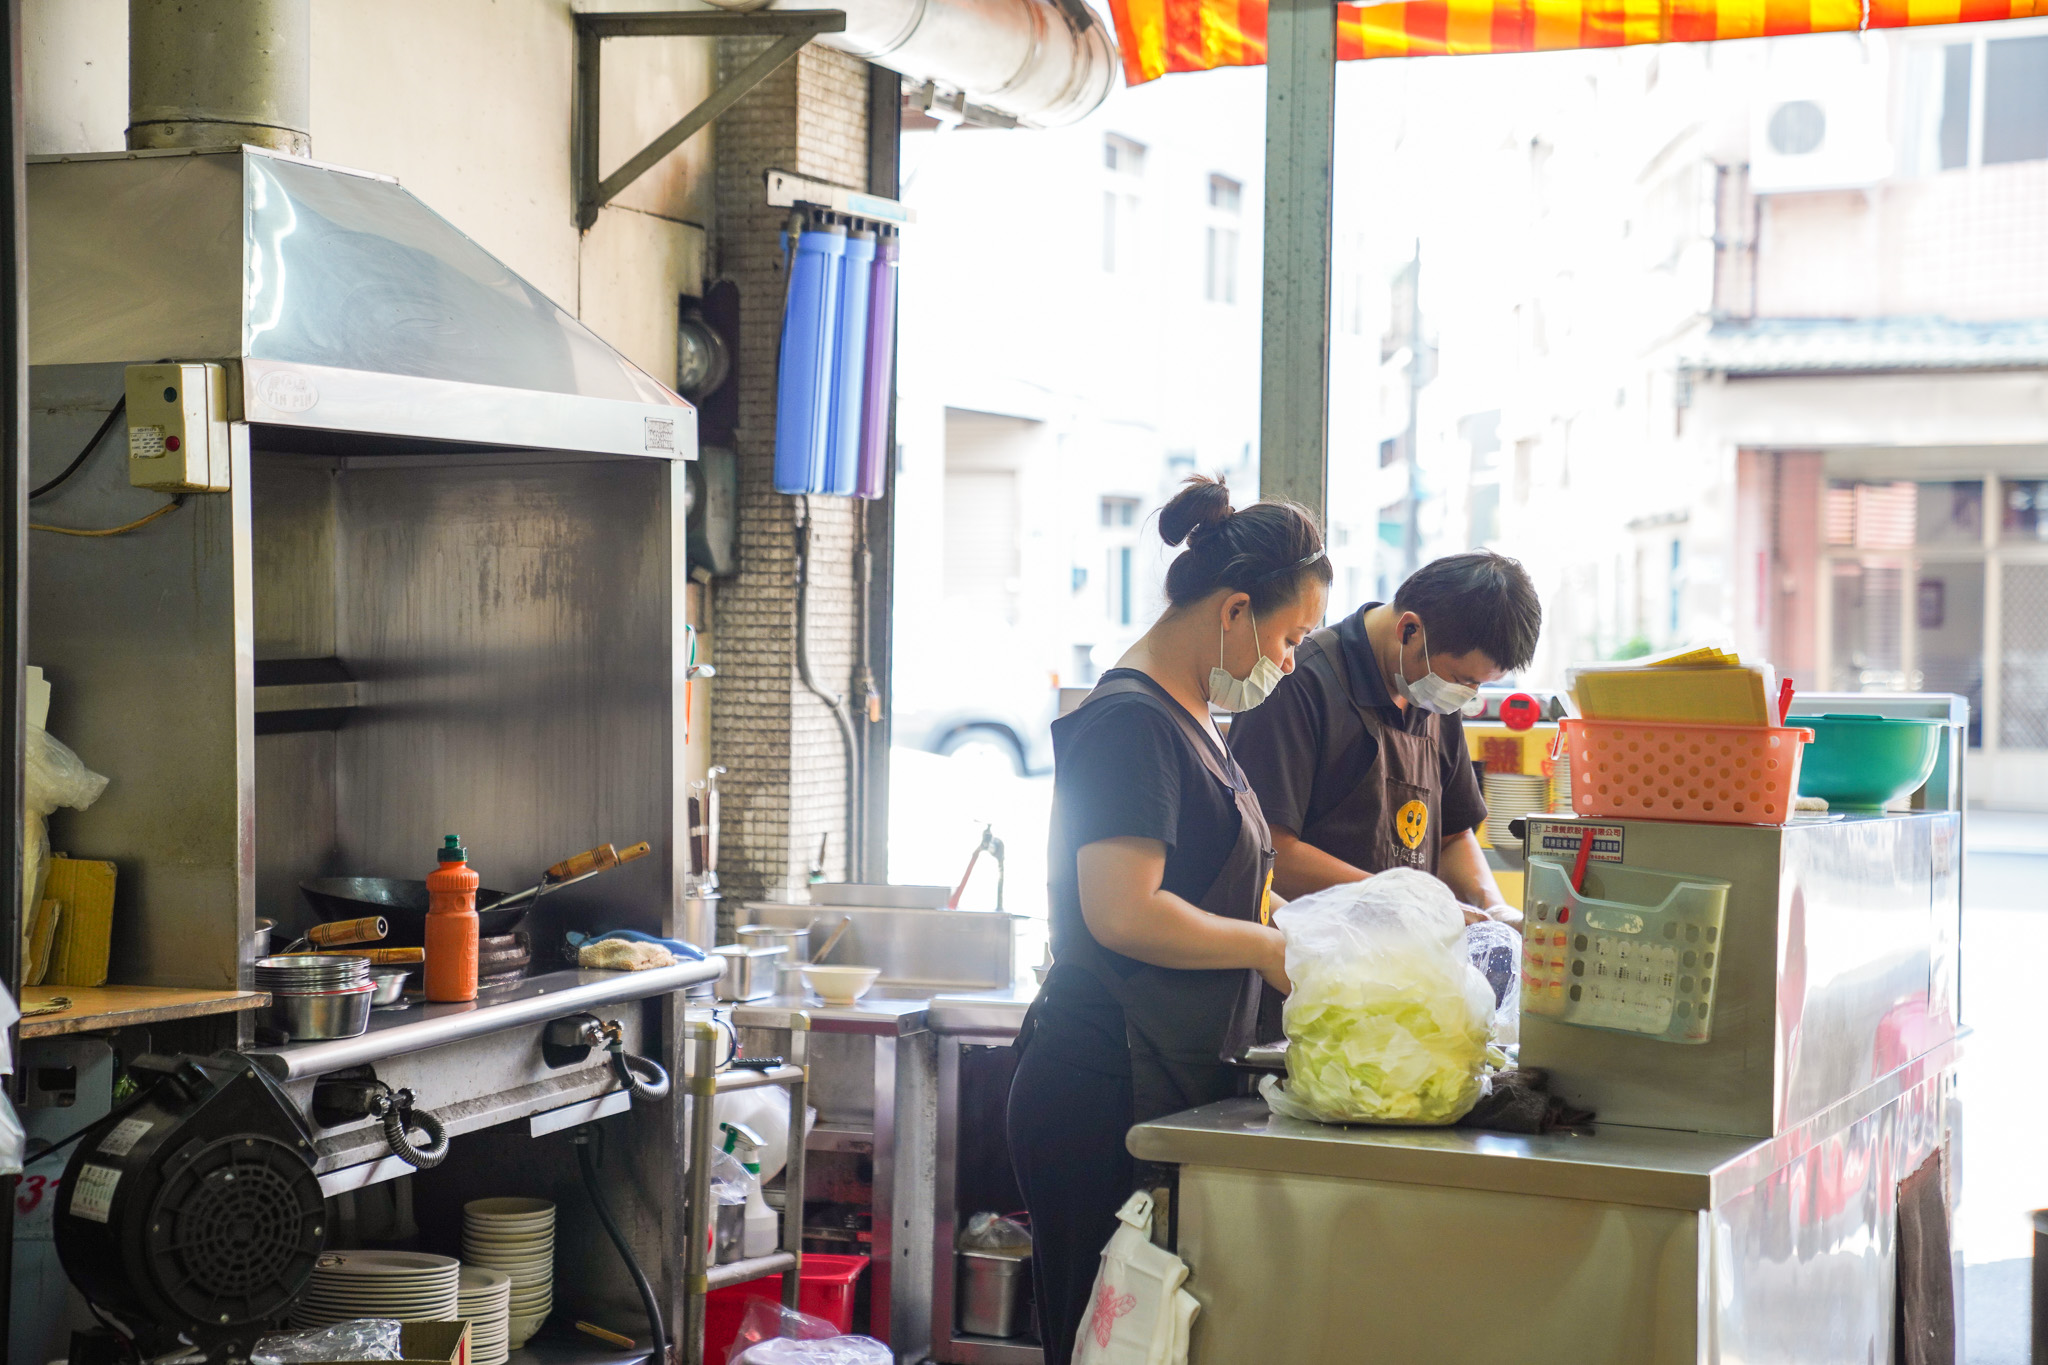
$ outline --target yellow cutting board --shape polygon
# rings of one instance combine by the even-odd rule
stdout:
[[[107,981],[117,866],[111,862],[54,856],[50,859],[44,892],[45,898],[62,904],[44,985],[99,986]]]
[[[1576,674],[1573,697],[1580,715],[1594,720],[1741,725],[1768,725],[1774,722],[1766,702],[1763,671],[1746,667],[1663,667],[1589,670]]]

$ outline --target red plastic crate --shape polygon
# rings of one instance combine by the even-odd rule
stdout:
[[[799,1307],[802,1312],[833,1322],[843,1332],[851,1332],[856,1284],[871,1259],[864,1255],[805,1253],[800,1268]],[[748,1299],[757,1298],[780,1302],[782,1279],[778,1274],[711,1291],[707,1298],[705,1318],[704,1360],[715,1365],[724,1362],[741,1325]]]

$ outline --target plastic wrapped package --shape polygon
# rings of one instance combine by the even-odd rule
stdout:
[[[292,1365],[296,1362],[383,1361],[403,1360],[400,1321],[388,1319],[356,1319],[321,1328],[267,1335],[258,1340],[251,1354],[252,1365]]]
[[[728,1365],[893,1365],[894,1357],[888,1346],[869,1337],[842,1335],[836,1323],[789,1308],[774,1300],[750,1299],[740,1329],[726,1357]]]
[[[1260,1089],[1271,1107],[1281,1115],[1327,1122],[1448,1125],[1465,1115],[1483,1094],[1483,1070],[1496,1007],[1495,992],[1468,956],[1463,915],[1445,883],[1415,869],[1394,869],[1366,880],[1317,892],[1279,909],[1274,920],[1286,936],[1286,966],[1294,988],[1284,1007],[1288,1080],[1267,1077]]]
[[[981,1212],[971,1216],[964,1231],[954,1244],[961,1249],[987,1251],[1029,1251],[1033,1246],[1030,1230],[1016,1220],[989,1212]]]
[[[104,790],[109,779],[87,768],[72,750],[40,728],[30,726],[25,735],[24,785],[22,961],[25,965],[34,958],[29,936],[42,895],[50,851],[46,818],[60,807],[82,810],[93,804]]]

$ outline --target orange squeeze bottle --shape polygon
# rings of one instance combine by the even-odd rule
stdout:
[[[457,835],[448,835],[437,853],[438,867],[426,877],[429,905],[425,923],[425,992],[428,1002],[464,1002],[474,1000],[478,992],[479,920],[476,908],[476,895],[481,878],[467,863],[467,854]]]

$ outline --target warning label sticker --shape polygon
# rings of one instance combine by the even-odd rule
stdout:
[[[1590,831],[1593,837],[1589,860],[1620,863],[1623,859],[1624,827],[1616,825],[1571,824],[1567,825],[1543,825],[1536,827],[1530,850],[1532,854],[1575,860],[1583,838]]]
[[[139,1118],[130,1118],[116,1125],[103,1137],[96,1150],[101,1153],[116,1157],[126,1156],[134,1147],[153,1127],[153,1121]]]
[[[644,421],[644,449],[650,451],[676,452],[676,440],[675,423],[673,419],[648,417]]]
[[[132,458],[159,458],[166,454],[166,430],[161,426],[151,425],[129,427],[130,454]]]
[[[72,1188],[69,1211],[73,1216],[103,1224],[108,1224],[112,1200],[122,1174],[119,1170],[94,1164],[84,1164]]]

